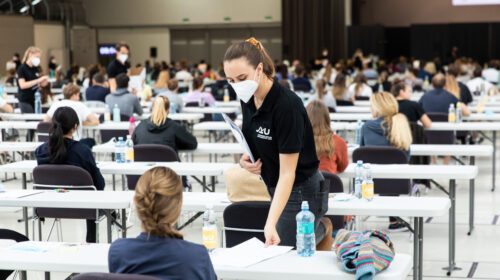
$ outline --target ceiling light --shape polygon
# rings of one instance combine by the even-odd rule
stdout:
[[[31,4],[34,5],[36,5],[42,1],[43,0],[32,0]]]
[[[24,13],[30,8],[28,6],[24,6],[19,10],[20,13]]]

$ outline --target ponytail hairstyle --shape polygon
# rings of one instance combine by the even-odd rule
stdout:
[[[182,205],[182,194],[183,190],[181,178],[173,171],[169,168],[165,167],[156,167],[149,170],[142,175],[138,181],[135,190],[134,200],[138,217],[142,223],[142,229],[149,235],[179,239],[183,239],[182,234],[175,230],[174,225],[180,216]]]
[[[333,140],[333,136],[334,134],[331,128],[330,120],[329,111],[325,104],[319,100],[313,100],[307,105],[306,110],[313,129],[314,139],[318,158],[326,154],[329,159],[333,155],[335,148]]]
[[[68,107],[60,107],[54,112],[52,120],[52,124],[49,131],[49,142],[48,140],[50,162],[54,164],[62,164],[66,162],[67,156],[67,151],[64,136],[70,132],[77,126],[79,125],[79,119],[76,113],[72,108]]]
[[[21,63],[25,64],[30,56],[31,55],[37,53],[41,53],[41,49],[38,49],[40,48],[33,46],[29,46],[31,47],[28,47],[24,54],[23,58]]]
[[[166,120],[168,115],[168,111],[170,107],[170,102],[168,98],[163,96],[159,96],[155,98],[152,108],[152,113],[150,118],[151,122],[157,126],[160,126],[164,124]]]
[[[323,100],[323,99],[326,94],[326,83],[324,79],[318,79],[316,82],[316,90],[318,97],[319,100]]]
[[[372,107],[372,111],[376,118],[384,118],[384,120],[381,124],[385,134],[391,145],[402,150],[408,151],[412,141],[412,133],[406,116],[398,112],[398,104],[395,98],[390,94],[386,92],[381,92],[372,95],[370,98],[370,102]]]
[[[245,41],[233,43],[227,50],[224,56],[224,62],[244,57],[249,63],[251,65],[256,69],[261,62],[263,65],[263,72],[268,79],[273,80],[275,73],[275,69],[274,64],[272,60],[260,42],[253,37],[252,37]]]
[[[336,100],[343,100],[344,98],[345,92],[347,91],[346,84],[346,78],[344,74],[340,73],[338,73],[334,81],[332,89],[332,94]]]
[[[358,72],[354,80],[355,86],[354,90],[355,96],[358,96],[360,92],[359,92],[363,86],[363,85],[367,83],[367,80],[365,76],[362,72]]]
[[[450,74],[446,74],[445,79],[445,89],[452,94],[459,100],[461,100],[460,95],[460,89],[457,81],[455,77],[456,76],[454,76]]]

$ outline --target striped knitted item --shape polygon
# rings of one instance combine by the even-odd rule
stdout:
[[[394,257],[394,247],[388,236],[384,233],[377,230],[369,230],[362,232],[352,232],[341,229],[337,234],[335,239],[334,246],[338,259],[342,261],[344,269],[350,272],[356,272],[356,280],[371,280],[376,274],[389,266]]]

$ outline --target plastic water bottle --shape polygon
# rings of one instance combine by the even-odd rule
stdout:
[[[131,163],[134,162],[134,144],[132,140],[131,135],[127,135],[127,139],[125,143],[126,149],[126,158],[125,158],[127,163]]]
[[[202,240],[203,245],[210,251],[213,251],[217,246],[217,219],[215,211],[213,209],[213,205],[207,205],[206,210],[204,213],[203,217]]]
[[[461,123],[462,121],[462,104],[461,102],[457,102],[456,109],[456,120],[454,120],[458,123]]]
[[[134,117],[130,117],[129,122],[129,135],[130,137],[133,133],[136,127],[136,122]]]
[[[457,122],[456,121],[456,116],[454,104],[450,104],[449,108],[448,121],[448,122],[453,123]]]
[[[356,145],[360,145],[361,143],[361,131],[363,124],[361,120],[358,120],[355,133],[355,141]]]
[[[37,90],[35,94],[35,106],[34,111],[35,109],[35,114],[42,114],[42,108],[41,99],[41,95],[39,91]]]
[[[113,110],[113,121],[115,122],[119,122],[121,121],[120,110],[117,104],[115,104]]]
[[[123,137],[119,137],[117,142],[115,144],[115,162],[118,163],[125,163],[126,161],[126,156],[125,143],[123,139]]]
[[[314,228],[314,223],[315,217],[313,213],[309,211],[309,206],[307,201],[302,201],[302,211],[296,215],[297,228],[296,245],[298,255],[302,257],[309,257],[313,256],[316,250],[316,246]]]
[[[105,111],[104,120],[107,121],[111,121],[111,112],[109,107],[106,103]]]
[[[363,166],[364,174],[364,178],[362,184],[362,197],[367,200],[370,201],[373,199],[374,195],[374,184],[372,176],[372,172],[371,169],[370,164],[364,164]]]
[[[228,88],[225,88],[224,91],[223,101],[225,102],[229,102],[230,100],[229,92]]]
[[[176,108],[177,109],[175,102],[171,101],[173,102],[170,102],[170,114],[176,114],[177,112]]]
[[[363,178],[363,161],[359,160],[358,159],[355,169],[355,175],[354,192],[354,196],[357,198],[361,198],[362,196],[362,191],[361,193]]]

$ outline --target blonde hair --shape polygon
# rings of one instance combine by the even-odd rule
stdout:
[[[183,235],[175,229],[174,225],[180,215],[182,206],[182,194],[183,190],[181,178],[172,170],[166,167],[156,167],[145,172],[138,181],[136,186],[134,200],[138,217],[141,221],[143,230],[150,235],[173,238],[183,239]]]
[[[159,96],[155,98],[152,108],[152,113],[150,118],[151,122],[157,126],[164,124],[166,120],[168,115],[168,111],[170,106],[170,102],[168,98],[163,96]]]
[[[460,96],[460,89],[458,83],[456,79],[453,75],[447,74],[445,78],[445,86],[444,88],[452,94],[459,100],[461,99]]]
[[[382,127],[385,133],[387,129],[387,138],[392,146],[407,151],[412,143],[412,133],[406,116],[398,112],[399,108],[396,99],[389,93],[385,92],[382,92],[371,95],[370,102],[374,113],[377,118],[383,117]]]
[[[326,84],[325,80],[321,79],[318,79],[316,82],[316,90],[318,97],[319,100],[323,100],[324,96],[327,94],[326,89]]]
[[[155,85],[156,88],[166,88],[170,77],[169,72],[166,70],[162,70],[159,74],[158,78]]]
[[[314,139],[318,158],[326,154],[330,158],[335,150],[333,139],[334,134],[331,128],[330,120],[329,111],[325,104],[319,100],[313,100],[307,105],[306,110],[313,129]]]
[[[40,53],[41,53],[41,49],[38,49],[40,48],[33,46],[29,46],[31,47],[28,47],[24,54],[22,61],[22,63],[26,63],[28,58],[31,54]]]
[[[72,84],[68,84],[63,88],[62,93],[64,97],[64,99],[70,99],[73,95],[78,94],[80,94],[80,87],[76,85]]]

